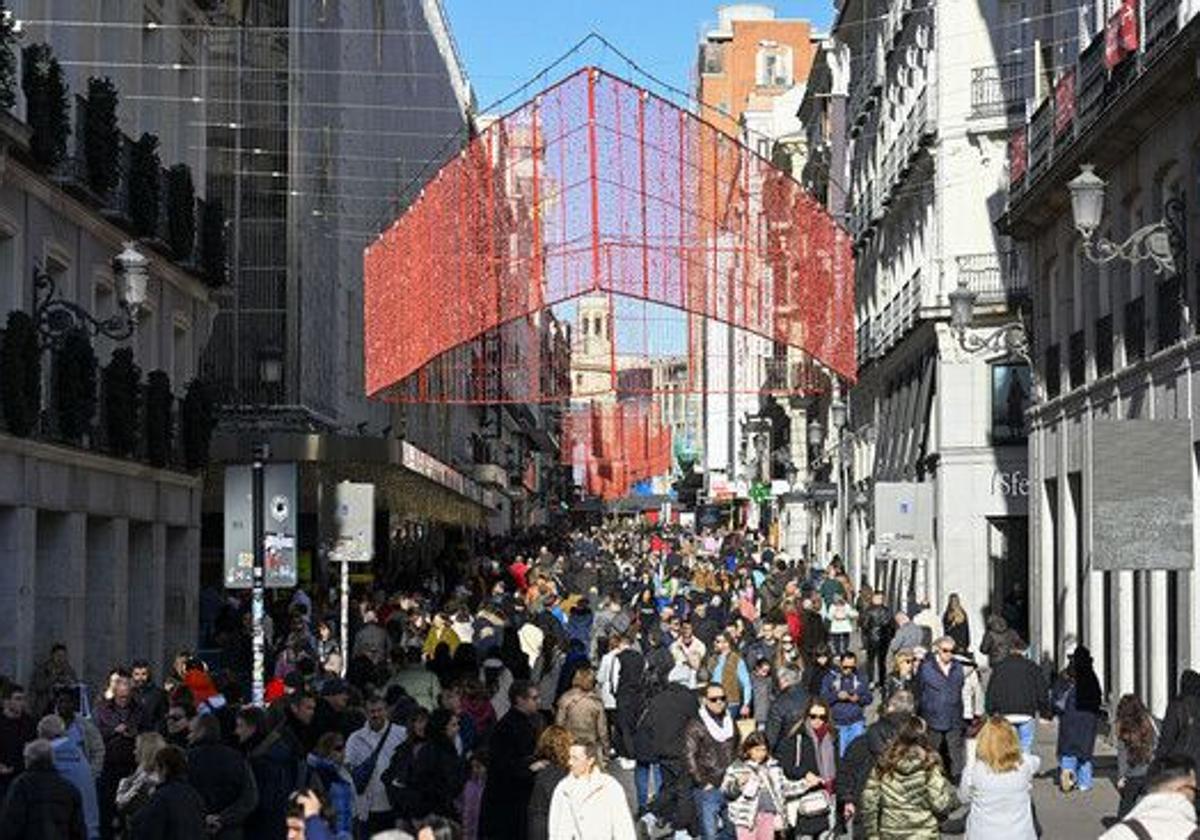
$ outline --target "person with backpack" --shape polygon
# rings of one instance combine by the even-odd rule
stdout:
[[[1111,827],[1098,840],[1200,840],[1200,831],[1197,827],[1195,804],[1197,783],[1196,764],[1188,755],[1173,754],[1154,759],[1147,774],[1147,792],[1125,819]]]

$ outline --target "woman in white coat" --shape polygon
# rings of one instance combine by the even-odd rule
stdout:
[[[599,749],[595,742],[574,743],[569,750],[569,773],[556,787],[551,799],[549,818],[549,837],[555,840],[635,840],[636,834],[628,803],[623,790],[617,780],[598,769]]]
[[[1036,840],[1037,836],[1032,811],[1032,781],[1040,764],[1039,756],[1022,753],[1017,732],[1011,723],[999,716],[993,716],[985,722],[978,734],[975,759],[964,770],[959,788],[959,799],[970,807],[966,825],[966,840]]]

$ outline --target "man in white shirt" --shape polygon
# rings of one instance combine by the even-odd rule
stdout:
[[[685,620],[681,623],[679,637],[671,644],[670,651],[676,665],[686,665],[694,671],[698,670],[703,662],[707,651],[706,646],[703,641],[693,635],[693,629],[690,621]]]
[[[351,734],[346,744],[346,762],[352,773],[375,757],[374,766],[369,782],[362,793],[356,793],[355,806],[355,817],[364,829],[367,836],[395,827],[395,818],[381,777],[390,764],[394,753],[407,737],[404,726],[392,724],[388,715],[388,708],[383,698],[373,697],[366,704],[367,723],[360,729]]]

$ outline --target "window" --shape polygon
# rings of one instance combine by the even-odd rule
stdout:
[[[991,437],[993,445],[1025,441],[1027,435],[1026,411],[1032,406],[1032,382],[1030,368],[1024,364],[996,364],[991,367],[992,383]]]
[[[724,73],[724,43],[718,42],[712,42],[702,45],[701,66],[701,74],[718,75]]]
[[[0,324],[6,318],[9,311],[20,308],[22,304],[23,280],[16,268],[16,242],[15,237],[6,231],[0,230]]]
[[[760,47],[757,59],[757,82],[758,86],[785,87],[792,85],[792,52],[789,47],[766,43]]]
[[[173,364],[172,379],[176,388],[181,389],[185,387],[192,377],[191,362],[191,353],[190,330],[187,321],[177,316],[173,325],[172,344],[172,360]]]

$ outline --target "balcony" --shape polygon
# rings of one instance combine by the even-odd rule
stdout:
[[[1097,319],[1096,324],[1095,353],[1096,375],[1101,377],[1112,373],[1113,367],[1113,319],[1111,313]]]
[[[1049,167],[1052,142],[1053,115],[1054,117],[1052,100],[1048,99],[1043,101],[1031,119],[1029,131],[1029,174],[1030,180],[1036,178]]]
[[[1020,260],[1019,251],[1002,251],[957,256],[958,279],[965,281],[969,289],[977,294],[981,304],[1000,301],[1013,305],[1029,297],[1028,276]]]
[[[893,296],[878,315],[871,322],[870,331],[873,341],[872,348],[874,357],[882,356],[903,339],[917,325],[921,299],[921,286],[919,278],[915,278],[904,284],[898,293]]]
[[[1145,5],[1145,54],[1149,57],[1153,57],[1178,33],[1181,7],[1181,0],[1148,0]]]
[[[1019,61],[973,68],[971,72],[971,119],[990,119],[1002,117],[1013,119],[1023,119],[1025,109],[1023,63]]]

